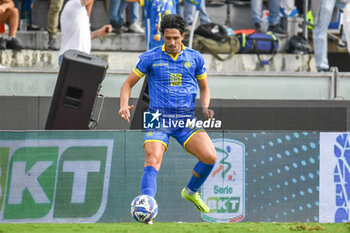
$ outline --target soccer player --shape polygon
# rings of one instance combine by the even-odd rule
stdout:
[[[210,93],[208,85],[206,69],[203,57],[199,52],[185,47],[182,43],[185,33],[186,24],[183,18],[177,15],[165,15],[161,23],[161,34],[164,40],[165,44],[148,51],[141,55],[136,66],[131,72],[121,88],[120,99],[120,107],[119,116],[129,123],[130,111],[134,106],[129,106],[128,102],[132,87],[146,74],[148,74],[149,80],[149,89],[150,101],[149,112],[155,112],[153,116],[169,122],[168,120],[178,120],[195,119],[194,114],[195,100],[199,86],[201,103],[203,113],[206,118],[213,118],[214,112],[209,108],[210,98]],[[210,211],[208,207],[200,197],[198,190],[205,181],[213,168],[216,161],[216,151],[207,133],[201,128],[183,126],[185,125],[169,126],[146,130],[144,143],[145,155],[144,173],[141,179],[141,193],[154,197],[157,189],[156,178],[161,165],[163,155],[167,148],[170,136],[174,137],[185,149],[188,152],[192,154],[199,160],[194,167],[190,180],[186,187],[181,192],[182,197],[190,201],[194,204],[198,211],[205,213]]]

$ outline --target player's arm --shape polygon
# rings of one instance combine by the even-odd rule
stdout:
[[[130,122],[129,117],[130,119],[130,110],[134,108],[134,105],[129,106],[128,102],[131,94],[131,90],[136,83],[137,83],[140,78],[140,77],[136,75],[132,70],[125,82],[123,83],[120,94],[120,105],[119,116],[125,120],[125,121]]]
[[[200,91],[200,97],[202,108],[203,113],[206,118],[212,118],[214,115],[214,111],[210,109],[209,110],[210,98],[210,91],[207,79],[207,77],[205,77],[205,78],[197,80]]]

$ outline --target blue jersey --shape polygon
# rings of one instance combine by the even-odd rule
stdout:
[[[166,52],[164,45],[148,51],[141,55],[137,64],[133,71],[137,76],[141,77],[148,73],[149,81],[148,86],[150,98],[150,102],[149,111],[155,111],[159,110],[161,113],[194,115],[195,99],[198,91],[197,80],[206,78],[207,75],[206,68],[203,56],[197,51],[188,48],[182,45],[182,50],[175,56]]]

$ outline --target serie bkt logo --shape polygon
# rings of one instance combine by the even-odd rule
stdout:
[[[212,172],[202,187],[203,200],[207,203],[211,211],[210,213],[201,215],[204,220],[210,222],[237,222],[244,219],[245,211],[245,186],[244,173],[245,169],[244,158],[245,152],[244,144],[235,140],[223,138],[223,139],[212,140],[217,153],[218,161],[215,165]]]
[[[4,222],[25,222],[27,218],[32,222],[62,222],[66,221],[75,222],[95,222],[100,218],[106,207],[110,169],[113,146],[113,140],[30,140],[14,141],[0,141],[1,175],[1,197],[0,202],[1,214],[0,219]]]

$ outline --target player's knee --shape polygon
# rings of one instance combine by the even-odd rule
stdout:
[[[217,156],[216,154],[216,150],[213,148],[209,150],[208,153],[207,157],[206,158],[206,163],[208,164],[212,164],[216,163]]]

